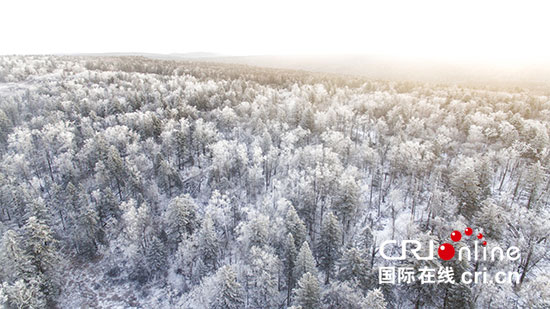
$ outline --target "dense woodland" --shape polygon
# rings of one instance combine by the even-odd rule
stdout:
[[[153,60],[140,57],[0,56],[0,304],[8,308],[144,307],[157,308],[550,308],[550,151],[550,97],[524,89],[465,88],[460,86],[369,80],[365,78],[223,64]],[[515,261],[466,263],[431,261],[464,270],[517,271],[521,276],[520,284],[407,284],[395,285],[379,284],[378,267],[386,264],[378,252],[380,241],[410,239],[448,241],[450,232],[468,226],[483,231],[489,246],[519,246],[522,259]],[[403,264],[420,263],[409,258]]]

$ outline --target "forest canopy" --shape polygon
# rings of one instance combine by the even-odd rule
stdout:
[[[452,303],[454,308],[545,308],[550,306],[550,207],[550,151],[550,97],[527,90],[372,80],[361,77],[213,63],[154,60],[140,57],[0,56],[0,303],[9,308],[71,307],[290,308],[439,308]],[[451,231],[471,226],[482,232],[488,243],[520,248],[521,260],[505,263],[491,261],[454,265],[463,271],[518,271],[520,283],[499,284],[380,285],[377,271],[385,264],[378,251],[381,242],[390,239],[431,239],[440,242],[448,241]]]

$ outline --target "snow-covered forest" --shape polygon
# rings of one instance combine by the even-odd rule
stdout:
[[[550,308],[550,92],[510,89],[371,80],[361,77],[260,68],[238,65],[160,60],[132,57],[0,56],[0,307],[13,308],[141,307],[146,308]],[[381,241],[412,239],[447,242],[452,231],[471,227],[483,233],[488,248],[518,246],[522,254],[518,261],[429,261],[436,266],[453,266],[456,271],[516,271],[521,279],[511,284],[380,284],[378,268],[389,264],[378,252]],[[422,264],[409,256],[402,265]]]

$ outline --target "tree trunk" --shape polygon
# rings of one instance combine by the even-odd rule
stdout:
[[[508,171],[509,167],[509,163],[508,161],[505,169],[505,170],[501,179],[500,184],[498,190],[500,191],[502,187]]]

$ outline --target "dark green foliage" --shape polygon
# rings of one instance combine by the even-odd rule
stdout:
[[[340,249],[342,241],[342,231],[339,223],[336,217],[331,212],[327,212],[324,217],[319,240],[317,246],[317,254],[319,258],[320,269],[325,272],[325,284],[329,284],[330,277],[337,260],[339,259],[341,254]]]

